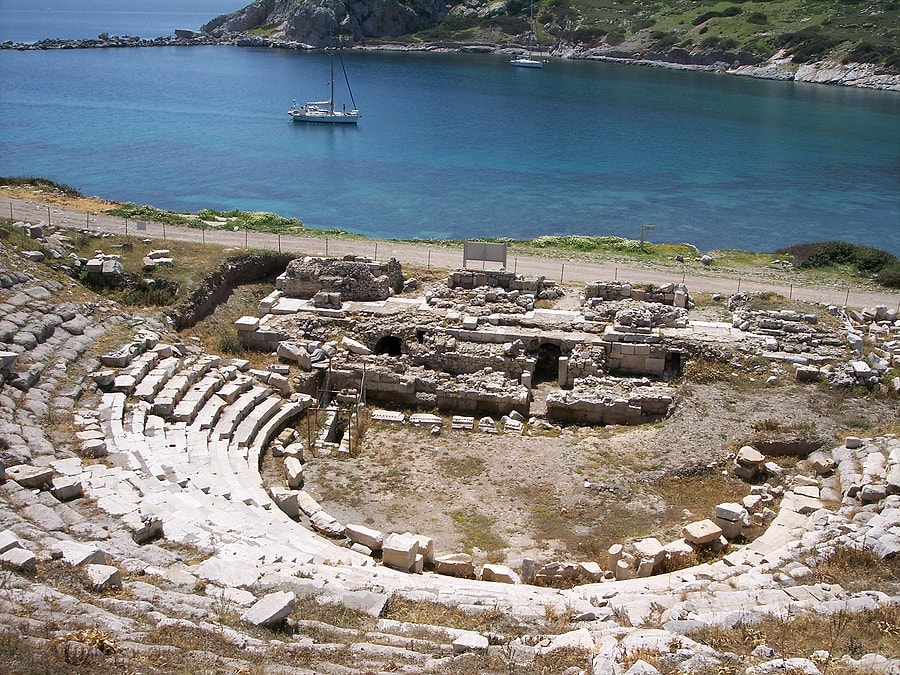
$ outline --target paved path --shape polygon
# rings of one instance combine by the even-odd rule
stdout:
[[[314,236],[284,236],[241,230],[237,231],[188,228],[148,222],[144,231],[138,231],[135,222],[104,214],[92,214],[33,201],[15,200],[0,195],[0,215],[32,223],[48,221],[53,225],[179,241],[214,243],[219,245],[295,252],[299,254],[342,256],[348,254],[381,258],[395,257],[402,263],[441,269],[455,269],[462,266],[462,252],[459,246],[442,247],[382,240],[360,240]],[[650,268],[618,261],[594,262],[518,255],[507,262],[516,273],[575,283],[617,279],[634,283],[651,283],[684,282],[690,291],[732,294],[738,291],[770,291],[803,301],[854,307],[870,307],[878,305],[900,308],[900,292],[863,291],[851,288],[833,288],[799,285],[758,278],[746,278],[713,269],[701,273],[673,268]]]

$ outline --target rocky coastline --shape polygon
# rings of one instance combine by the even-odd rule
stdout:
[[[697,53],[678,48],[662,52],[639,52],[610,47],[583,49],[570,45],[560,45],[547,52],[553,57],[566,59],[599,61],[673,69],[707,71],[755,78],[864,88],[900,92],[900,74],[866,63],[843,63],[831,60],[796,65],[783,51],[767,59],[752,54],[715,51]],[[72,39],[49,38],[31,43],[7,41],[0,44],[0,50],[31,51],[35,50],[158,47],[207,46],[218,45],[278,49],[313,50],[315,46],[301,42],[233,34],[217,35],[178,29],[173,36],[163,36],[150,39],[136,37],[101,34],[96,38]],[[511,54],[520,51],[517,47],[494,44],[460,44],[444,42],[416,43],[369,40],[350,48],[361,50],[420,51]]]

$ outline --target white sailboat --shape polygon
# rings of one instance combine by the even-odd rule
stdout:
[[[510,60],[510,64],[517,67],[536,68],[542,68],[544,61],[541,54],[535,59],[532,49],[532,42],[535,35],[533,10],[534,2],[532,0],[530,7],[530,31],[528,41],[528,53],[517,55]]]
[[[329,124],[357,124],[360,114],[355,102],[340,52],[332,49],[330,81],[330,98],[326,101],[312,101],[300,106],[294,101],[288,113],[294,122]],[[334,98],[334,55],[336,51],[338,56],[347,86],[352,105],[350,111],[344,106],[339,110],[335,109]]]

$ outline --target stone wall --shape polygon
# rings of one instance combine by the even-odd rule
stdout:
[[[370,301],[385,300],[393,293],[401,292],[403,285],[402,269],[399,262],[393,258],[384,264],[366,259],[328,259],[309,257],[291,261],[282,275],[278,279],[276,288],[287,297],[298,298],[313,298],[318,292],[339,293],[343,301]]]
[[[687,288],[684,284],[678,284],[672,283],[661,286],[649,285],[634,285],[626,282],[612,281],[596,281],[585,286],[584,295],[586,303],[590,305],[592,300],[602,301],[612,301],[631,300],[660,303],[666,305],[687,308],[689,300]]]
[[[572,391],[551,392],[547,398],[547,418],[555,423],[589,425],[637,425],[659,421],[669,415],[674,405],[674,400],[670,389],[664,385],[628,386],[626,381],[604,378],[588,377],[576,380]]]
[[[392,359],[380,358],[349,361],[337,358],[332,361],[329,384],[333,390],[357,388],[363,383],[366,401],[383,401],[414,408],[438,408],[442,411],[484,415],[503,415],[515,411],[525,416],[529,414],[531,396],[529,390],[518,382],[507,378],[501,373],[487,370],[469,374],[453,375],[407,364],[404,358]]]
[[[485,270],[481,271],[464,269],[460,269],[451,273],[446,284],[451,288],[472,289],[482,287],[501,288],[507,290],[515,290],[528,293],[537,294],[546,288],[555,284],[551,281],[547,281],[544,277],[527,278],[513,272],[494,270]]]

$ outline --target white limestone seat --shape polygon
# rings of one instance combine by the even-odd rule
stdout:
[[[201,408],[224,383],[224,377],[217,372],[207,374],[197,383],[190,388],[176,405],[172,416],[174,420],[181,422],[192,422]]]
[[[181,362],[179,358],[171,356],[163,359],[143,378],[138,382],[133,394],[136,398],[147,401],[152,401],[170,378],[178,369]]]
[[[210,435],[211,439],[230,439],[236,428],[243,418],[250,414],[259,402],[267,397],[273,391],[263,386],[253,386],[250,390],[240,395],[221,415],[214,426]]]

